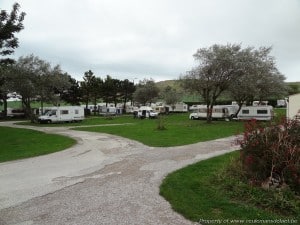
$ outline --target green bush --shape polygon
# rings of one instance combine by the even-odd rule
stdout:
[[[260,185],[266,188],[273,187],[279,188],[288,187],[299,194],[300,192],[300,125],[299,121],[282,121],[275,125],[270,125],[266,126],[253,120],[245,124],[245,130],[243,138],[239,142],[241,146],[241,157],[242,167],[250,183],[254,185]]]
[[[223,194],[228,196],[234,201],[246,203],[248,205],[252,205],[257,207],[279,215],[288,216],[293,216],[298,215],[300,208],[300,197],[296,195],[294,191],[287,187],[283,189],[271,189],[265,190],[260,187],[249,185],[248,181],[247,174],[243,169],[242,161],[238,158],[233,158],[230,163],[217,174],[215,174],[215,185],[219,187],[221,192],[225,192]]]

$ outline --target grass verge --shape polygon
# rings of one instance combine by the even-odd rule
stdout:
[[[289,215],[285,215],[273,212],[267,209],[258,207],[248,200],[252,198],[264,200],[265,195],[260,192],[255,191],[255,195],[249,195],[253,190],[250,186],[248,187],[239,185],[240,180],[230,181],[241,188],[238,198],[233,198],[232,194],[235,190],[230,190],[226,189],[218,177],[232,160],[232,157],[238,157],[238,152],[234,152],[200,162],[177,171],[167,176],[160,187],[160,193],[165,199],[169,201],[173,209],[181,214],[188,219],[203,224],[263,224],[267,223],[271,224],[275,224],[280,222],[286,224],[298,224],[300,212],[295,212]],[[228,181],[223,176],[223,181],[226,185]]]
[[[226,137],[240,133],[243,129],[243,122],[237,122],[215,121],[211,124],[207,124],[206,121],[197,120],[197,121],[188,119],[188,114],[173,114],[165,117],[163,120],[164,125],[164,129],[157,129],[163,125],[161,124],[162,120],[155,120],[145,119],[143,120],[130,118],[127,122],[131,121],[132,124],[121,126],[104,126],[75,128],[75,130],[79,130],[95,132],[107,133],[120,136],[138,141],[148,146],[161,147],[165,147],[185,145],[205,141]]]
[[[51,153],[63,150],[75,144],[76,142],[75,140],[70,138],[59,135],[53,134],[48,134],[41,132],[28,129],[13,128],[7,127],[0,127],[0,141],[1,145],[0,152],[0,162],[2,162],[20,159],[42,155]]]

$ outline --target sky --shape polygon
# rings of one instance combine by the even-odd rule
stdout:
[[[193,55],[200,48],[207,48],[214,44],[241,44],[243,48],[250,46],[257,48],[264,46],[272,46],[271,55],[275,57],[277,68],[286,77],[286,81],[300,81],[300,0],[83,0],[17,0],[26,16],[24,22],[25,29],[18,33],[19,47],[13,56],[15,58],[32,54],[54,65],[59,64],[63,70],[76,79],[81,81],[85,71],[92,70],[95,75],[103,78],[109,75],[118,79],[128,79],[136,82],[140,80],[152,78],[156,81],[177,79],[196,65]],[[0,0],[0,8],[10,12],[15,0]]]

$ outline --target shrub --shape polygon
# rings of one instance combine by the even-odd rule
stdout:
[[[253,120],[245,124],[245,130],[243,138],[238,140],[238,141],[241,146],[241,158],[242,166],[251,184],[256,185],[260,185],[266,188],[273,187],[282,187],[289,186],[294,192],[300,193],[300,125],[299,121],[292,120],[288,121],[284,120],[275,125],[270,124],[266,126]]]
[[[166,125],[165,117],[163,115],[159,115],[158,117],[156,130],[166,130],[167,129],[165,123]]]

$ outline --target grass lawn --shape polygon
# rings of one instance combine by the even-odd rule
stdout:
[[[43,127],[63,126],[71,126],[69,127],[76,126],[84,126],[108,124],[115,124],[130,123],[135,122],[132,115],[124,115],[120,116],[106,117],[100,116],[90,116],[86,118],[81,122],[65,123],[42,124],[36,123],[31,123],[31,122],[27,120],[25,121],[17,122],[17,124],[24,125],[36,126]]]
[[[206,121],[200,120],[189,120],[187,112],[182,114],[172,114],[167,116],[163,116],[163,123],[167,129],[158,131],[157,127],[160,120],[158,119],[146,119],[142,120],[129,117],[126,122],[133,124],[123,125],[122,127],[118,126],[106,126],[74,128],[74,129],[86,131],[107,133],[117,135],[138,141],[148,146],[163,147],[176,146],[189,144],[226,137],[240,133],[243,129],[243,122],[237,122],[215,121],[211,124],[207,124]],[[116,123],[119,121],[114,119],[111,121]]]
[[[165,199],[169,201],[173,209],[181,214],[188,219],[205,224],[254,224],[254,222],[247,222],[247,220],[262,220],[262,222],[255,222],[255,224],[265,224],[268,220],[283,219],[289,219],[289,221],[285,221],[284,224],[298,224],[296,220],[300,221],[300,212],[293,213],[296,215],[279,215],[255,206],[247,201],[243,201],[238,199],[232,199],[230,195],[230,191],[222,189],[221,185],[217,185],[215,181],[217,174],[220,174],[224,167],[229,164],[232,158],[238,156],[238,152],[235,152],[203,161],[200,162],[177,171],[167,176],[160,188],[160,193]],[[257,197],[263,199],[263,194]],[[276,222],[270,222],[267,224],[276,224]],[[243,189],[243,191],[248,191],[247,189]],[[250,187],[250,192],[252,191]]]
[[[48,134],[41,132],[28,129],[13,128],[5,127],[0,127],[0,141],[1,145],[0,152],[0,162],[3,162],[13,160],[20,159],[42,155],[51,153],[63,150],[75,144],[77,142],[70,138],[59,135],[53,134]]]

